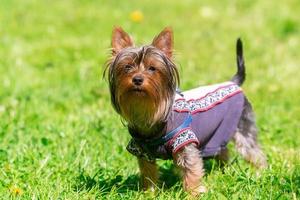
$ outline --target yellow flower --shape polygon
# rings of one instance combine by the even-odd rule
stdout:
[[[142,12],[138,10],[136,10],[130,13],[130,17],[131,21],[136,22],[138,23],[143,21],[144,17]]]
[[[213,9],[211,7],[205,6],[203,7],[202,7],[200,11],[202,16],[202,17],[206,18],[210,18],[214,17],[215,13]]]
[[[13,186],[10,188],[10,192],[14,195],[22,195],[23,193],[24,192],[20,189],[22,188],[20,188]]]

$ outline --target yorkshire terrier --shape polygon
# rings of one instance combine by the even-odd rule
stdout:
[[[246,161],[258,168],[263,168],[267,166],[266,158],[257,142],[257,130],[251,105],[240,87],[245,79],[245,68],[244,64],[242,43],[239,38],[236,43],[237,63],[237,72],[230,81],[209,86],[204,86],[183,92],[178,90],[179,80],[178,70],[172,59],[173,47],[173,31],[167,27],[156,37],[150,45],[135,47],[131,38],[122,28],[118,27],[113,29],[112,40],[112,56],[103,75],[108,77],[112,105],[116,111],[125,121],[132,138],[127,146],[127,150],[137,157],[141,175],[142,184],[144,189],[153,189],[158,179],[158,172],[155,159],[172,159],[182,172],[184,189],[195,195],[206,191],[206,187],[200,182],[204,174],[203,163],[203,158],[215,158],[224,164],[228,159],[227,143],[232,139],[235,144],[236,149]]]

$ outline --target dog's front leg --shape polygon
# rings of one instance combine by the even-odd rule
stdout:
[[[183,185],[186,191],[190,192],[191,194],[195,196],[201,193],[207,192],[206,191],[206,187],[201,184],[201,180],[204,174],[203,163],[203,161],[200,155],[200,151],[197,148],[195,144],[189,144],[182,148],[175,156],[175,161],[177,165],[181,168],[183,177]]]
[[[138,158],[138,162],[140,170],[141,176],[141,182],[144,190],[151,189],[149,190],[154,191],[155,187],[157,183],[158,177],[158,173],[157,166],[155,161],[148,161],[142,158]]]

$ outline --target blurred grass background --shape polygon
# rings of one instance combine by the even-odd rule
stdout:
[[[259,176],[233,152],[232,163],[223,171],[214,167],[213,162],[207,162],[207,176],[203,179],[210,191],[202,197],[208,199],[300,199],[300,130],[300,94],[299,66],[300,60],[300,4],[298,0],[274,1],[257,1],[250,0],[236,1],[199,1],[195,0],[175,1],[170,0],[122,1],[76,1],[0,0],[0,7],[0,198],[7,199],[134,199],[154,198],[161,199],[181,199],[186,197],[177,178],[172,175],[172,165],[170,161],[159,163],[165,185],[157,194],[149,194],[138,191],[138,170],[135,158],[125,151],[129,135],[110,105],[107,83],[102,78],[104,64],[109,55],[111,31],[114,25],[119,25],[132,35],[137,45],[148,43],[166,26],[172,26],[174,31],[176,55],[175,60],[181,72],[181,89],[187,89],[196,86],[228,80],[235,71],[235,41],[240,36],[244,42],[247,76],[247,80],[243,87],[255,108],[260,131],[259,137],[270,164],[269,168]]]

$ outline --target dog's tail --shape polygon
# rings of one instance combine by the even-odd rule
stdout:
[[[231,81],[236,83],[237,85],[241,86],[245,80],[246,76],[245,69],[245,64],[243,56],[243,46],[242,42],[240,38],[237,39],[236,48],[236,53],[237,69],[237,73],[232,77]]]

